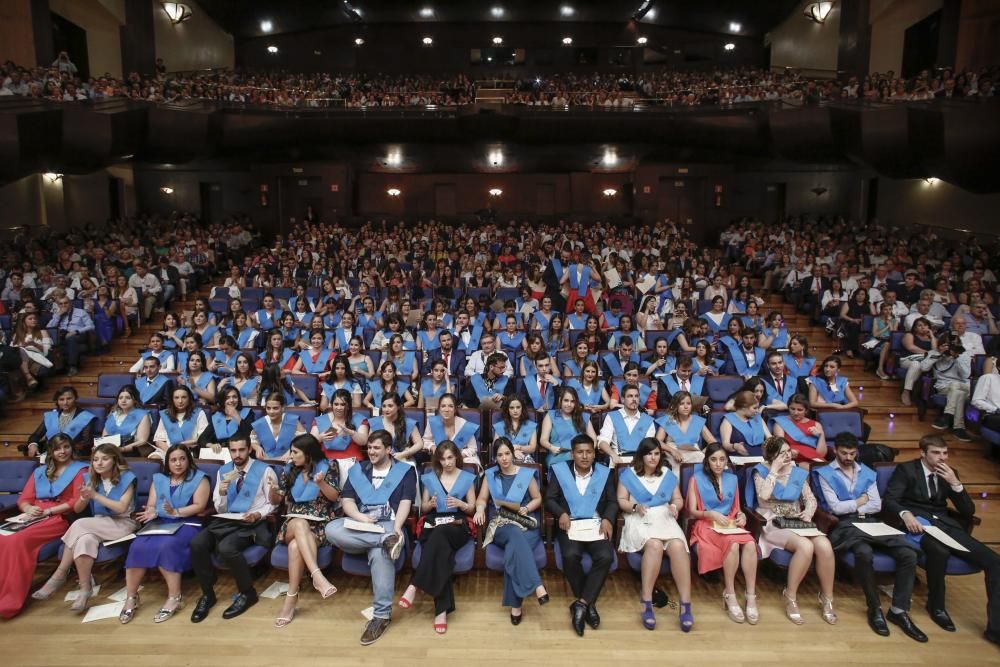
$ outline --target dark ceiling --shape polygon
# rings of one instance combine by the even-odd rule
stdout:
[[[273,0],[199,0],[199,6],[236,39],[325,28],[342,25],[373,23],[426,23],[440,22],[463,23],[492,22],[593,22],[622,24],[632,20],[644,0],[421,0],[296,0],[280,3]],[[759,36],[774,28],[796,8],[798,0],[650,0],[651,10],[641,19],[642,23],[702,32]],[[272,21],[270,34],[261,30],[262,20]],[[738,32],[731,30],[730,23],[741,24]]]

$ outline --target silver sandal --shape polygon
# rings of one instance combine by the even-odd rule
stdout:
[[[124,608],[120,613],[119,620],[122,625],[129,623],[133,619],[140,604],[139,595],[137,592],[135,596],[127,596],[125,602],[126,606],[130,600],[134,600],[133,608],[127,609]]]
[[[175,597],[167,597],[168,601],[174,601],[178,603],[176,607],[172,610],[164,608],[161,608],[153,618],[154,623],[161,623],[167,621],[176,613],[182,609],[183,605],[183,595],[179,595]]]

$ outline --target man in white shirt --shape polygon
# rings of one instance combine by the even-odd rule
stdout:
[[[638,447],[639,442],[646,437],[655,437],[656,425],[652,418],[644,411],[639,411],[640,391],[636,385],[623,385],[623,403],[621,408],[608,414],[605,418],[598,439],[598,448],[609,456],[613,464],[618,465],[622,456],[630,456]]]
[[[956,314],[951,320],[951,327],[952,331],[961,341],[967,355],[971,356],[984,355],[985,351],[981,335],[967,330],[967,325],[964,314]]]
[[[149,273],[145,265],[140,262],[135,262],[134,267],[135,271],[128,281],[129,286],[137,290],[141,290],[143,305],[143,316],[146,321],[150,319],[158,298],[162,291],[162,287],[159,281],[154,274]]]
[[[495,350],[496,339],[492,333],[485,332],[481,335],[480,342],[480,349],[474,352],[468,357],[464,373],[467,378],[485,373],[486,369],[486,360]],[[508,358],[503,374],[508,377],[513,377],[513,368]]]

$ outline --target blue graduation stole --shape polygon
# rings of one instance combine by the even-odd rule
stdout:
[[[702,366],[700,362],[696,359],[692,358],[692,373],[695,374],[691,377],[698,377],[696,375]],[[724,360],[716,358],[711,363],[711,367],[718,371],[724,366]]]
[[[534,472],[531,468],[521,467],[515,475],[514,479],[506,493],[504,493],[501,478],[501,471],[497,465],[486,470],[485,475],[490,493],[495,505],[500,501],[518,504],[522,503],[528,492]]]
[[[768,403],[772,402],[776,399],[787,404],[797,391],[797,379],[789,375],[785,377],[782,394],[778,394],[777,389],[770,382],[764,381],[765,395]]]
[[[647,487],[642,482],[631,467],[626,467],[619,475],[619,482],[623,484],[637,503],[647,507],[655,507],[664,505],[670,502],[677,485],[678,481],[671,469],[662,469],[662,480],[656,493],[650,493]]]
[[[255,337],[257,336],[258,332],[252,328],[246,327],[235,336],[237,341],[237,347],[241,349],[246,349],[250,347]]]
[[[114,413],[109,413],[105,420],[104,431],[111,435],[121,435],[134,436],[142,419],[149,414],[149,411],[141,409],[135,408],[122,420],[120,424],[116,421]]]
[[[430,496],[436,496],[436,511],[442,513],[452,513],[459,512],[458,508],[448,508],[446,504],[446,497],[450,496],[457,499],[463,499],[475,480],[475,475],[465,470],[459,470],[459,474],[450,492],[446,492],[436,474],[431,470],[420,477],[423,484]]]
[[[735,299],[730,300],[730,304],[735,312],[739,314],[745,314],[747,309],[746,302]],[[745,318],[741,318],[742,321]]]
[[[308,327],[310,324],[314,316],[313,313],[306,312],[308,313],[293,312],[293,316],[295,317],[296,321],[302,323]]]
[[[653,374],[653,376],[659,379],[669,375],[676,367],[677,363],[677,356],[669,355],[666,356],[664,365],[658,368]],[[641,366],[643,371],[646,372],[656,360],[655,358],[651,358],[651,359],[643,361]]]
[[[747,359],[745,355],[745,350],[741,344],[738,350],[731,350],[732,354],[731,358],[738,374],[742,376],[754,375],[758,374],[765,357],[766,353],[764,349],[758,346],[753,347],[754,356],[755,360],[753,366],[748,365]]]
[[[818,444],[818,437],[810,435],[802,431],[796,423],[787,415],[781,415],[775,418],[775,423],[781,427],[793,440],[800,444],[808,446],[815,449]]]
[[[442,383],[437,390],[434,389],[433,384],[433,380],[430,378],[425,378],[421,381],[420,388],[420,395],[426,399],[431,398],[437,398],[446,393],[447,387],[447,383]]]
[[[352,437],[341,430],[337,436],[330,440],[320,440],[326,450],[339,451],[345,451],[353,441]],[[315,424],[320,435],[332,427],[332,421],[329,413],[325,413],[316,417]],[[363,419],[361,415],[355,414],[352,417],[352,427],[356,430],[360,426],[359,421]]]
[[[613,424],[619,450],[622,454],[630,454],[636,451],[641,440],[645,437],[649,427],[654,425],[653,419],[639,408],[639,418],[631,433],[628,429],[621,410],[612,411],[609,416]]]
[[[53,409],[44,413],[43,420],[46,429],[45,438],[49,439],[62,432],[69,436],[71,439],[75,439],[88,424],[96,418],[93,414],[85,410],[79,410],[63,431],[59,427],[59,409]]]
[[[198,415],[200,412],[200,408],[195,408],[185,420],[180,425],[171,419],[166,410],[162,411],[160,415],[163,424],[167,435],[169,444],[172,445],[193,439]]]
[[[94,490],[96,494],[105,495],[109,500],[118,501],[129,487],[136,482],[136,477],[131,471],[125,470],[120,472],[120,481],[115,485],[105,494],[103,484],[99,483]],[[112,515],[112,511],[95,500],[91,500],[90,504],[92,514],[96,516],[101,515]]]
[[[493,430],[494,440],[501,437],[505,437],[511,440],[511,444],[519,446],[527,446],[537,429],[537,423],[530,420],[525,420],[520,424],[516,433],[512,434],[507,432],[505,423],[501,420],[493,424]]]
[[[399,374],[405,377],[410,377],[414,369],[415,359],[415,352],[404,351],[403,360],[401,361],[390,357]]]
[[[282,334],[283,340],[286,344],[295,344],[301,336],[301,331],[296,327],[286,328],[282,327],[278,329]]]
[[[409,465],[391,460],[391,466],[389,470],[378,489],[374,488],[371,479],[373,467],[369,461],[363,461],[356,465],[351,466],[348,473],[348,480],[362,505],[369,507],[381,506],[389,502],[391,495],[403,480],[405,476],[411,469]]]
[[[504,394],[509,378],[502,374],[494,383],[492,392],[486,385],[483,375],[477,374],[470,377],[470,381],[476,394],[477,398],[481,401],[495,393]]]
[[[482,323],[476,322],[472,327],[470,331],[470,338],[467,345],[459,334],[453,331],[453,334],[458,342],[457,349],[465,352],[467,356],[478,350],[481,337],[483,332]]]
[[[161,365],[165,363],[167,359],[172,358],[174,354],[170,349],[165,349],[160,352],[155,354],[150,350],[145,350],[140,353],[140,358],[144,360],[154,356],[161,364]]]
[[[815,364],[815,358],[809,357],[804,357],[801,368],[798,364],[792,354],[788,353],[783,354],[785,366],[788,370],[789,376],[796,378],[810,376],[812,370]]]
[[[550,431],[550,442],[555,445],[568,451],[562,451],[556,454],[549,454],[546,459],[550,467],[560,462],[566,461],[571,458],[571,441],[579,432],[571,419],[566,417],[560,412],[553,411],[548,413],[552,422],[552,427]]]
[[[603,312],[603,316],[608,328],[616,329],[619,328],[621,316],[625,313],[622,313],[615,315],[609,310]]]
[[[266,417],[261,417],[253,422],[252,427],[258,438],[259,443],[267,456],[271,458],[276,458],[288,451],[291,441],[295,436],[299,422],[298,416],[286,413],[283,416],[277,439],[274,435]]]
[[[540,310],[536,310],[533,314],[534,317],[539,326],[538,328],[542,330],[547,332],[550,323],[551,315],[546,315]]]
[[[620,361],[617,353],[613,352],[607,352],[601,357],[612,376],[623,376],[623,366]]]
[[[712,482],[700,466],[695,468],[694,476],[703,507],[707,510],[718,512],[725,516],[729,515],[736,499],[738,483],[736,475],[728,471],[724,471],[721,480],[722,498],[720,499]]]
[[[670,373],[659,378],[664,384],[671,396],[681,391],[679,382],[675,373]],[[697,375],[692,373],[688,381],[690,388],[691,395],[701,395],[704,386],[705,376]]]
[[[708,313],[704,313],[699,318],[708,324],[710,332],[715,333],[723,332],[727,330],[729,322],[732,317],[730,313],[725,313],[720,323],[717,324],[709,315]]]
[[[643,411],[650,395],[653,391],[651,387],[643,384],[637,384],[640,393],[639,406],[639,410]],[[613,382],[613,386],[618,390],[619,402],[623,401],[623,392],[625,385],[625,380],[621,379]]]
[[[561,281],[564,271],[567,270],[563,267],[560,259],[553,257],[551,261],[557,279]]]
[[[563,343],[563,332],[555,336],[550,336],[546,330],[541,333],[543,340],[544,346],[549,355],[553,357],[556,356]]]
[[[440,348],[439,335],[441,331],[436,331],[432,338],[425,329],[418,331],[418,335],[421,345],[422,350],[425,352],[429,352]]]
[[[259,385],[262,377],[258,375],[247,380],[238,390],[243,400],[248,401],[252,396],[254,391]]]
[[[167,382],[167,378],[163,375],[157,374],[156,378],[150,384],[145,376],[138,378],[133,382],[139,394],[140,400],[144,403],[149,403]]]
[[[288,362],[295,354],[293,350],[289,348],[284,348],[282,351],[280,361],[276,363],[283,369]]]
[[[380,381],[374,381],[370,386],[370,390],[372,394],[372,403],[380,407],[385,391]],[[395,393],[402,397],[409,387],[410,382],[399,379],[398,378],[396,382]]]
[[[331,314],[323,315],[322,319],[324,328],[330,330],[338,328],[343,315],[339,310]]]
[[[820,396],[828,403],[834,403],[843,404],[847,403],[847,399],[845,391],[847,386],[848,381],[846,377],[838,375],[835,382],[835,390],[831,391],[829,383],[825,379],[815,376],[810,377],[809,380],[816,389]]]
[[[307,475],[305,481],[303,478],[302,470],[297,469],[289,462],[286,467],[286,472],[290,474],[294,474],[294,482],[290,491],[290,495],[294,501],[300,503],[313,501],[320,495],[320,486],[313,481],[313,477],[318,473],[326,473],[330,468],[328,461],[317,461],[311,475]]]
[[[574,265],[569,268],[569,281],[571,289],[576,291],[578,298],[586,298],[589,293],[591,286],[593,282],[591,278],[591,269],[589,265],[584,265],[582,271],[579,270],[579,265]]]
[[[289,310],[294,313],[298,314],[297,308],[296,308],[299,297],[297,296],[292,296],[288,301]],[[310,314],[316,310],[316,306],[315,302],[307,297],[304,298],[307,304],[307,308]]]
[[[863,464],[858,464],[860,468],[854,479],[853,488],[848,488],[845,476],[838,473],[834,466],[830,465],[816,467],[811,470],[825,481],[835,493],[839,501],[855,500],[866,492],[876,480],[877,476],[874,470]]]
[[[522,343],[527,335],[523,332],[517,332],[512,335],[505,331],[504,331],[497,336],[502,349],[506,351],[519,351],[522,347]]]
[[[706,419],[700,415],[691,414],[686,430],[681,430],[680,426],[675,420],[666,415],[656,421],[657,425],[665,431],[673,442],[678,445],[691,445],[700,447],[702,431],[706,423]]]
[[[547,383],[545,394],[544,396],[539,392],[538,381],[536,375],[530,375],[524,378],[523,383],[525,390],[529,397],[535,410],[538,411],[551,409],[554,397],[554,389],[551,383]]]
[[[209,383],[213,381],[216,377],[212,374],[204,370],[199,376],[197,380],[193,380],[187,373],[183,374],[179,377],[183,377],[188,384],[201,389],[206,389]]]
[[[226,417],[224,413],[220,412],[215,412],[212,416],[212,422],[215,435],[218,440],[227,440],[235,435],[239,429],[241,423],[251,412],[250,408],[245,407],[240,410],[240,420],[232,420]]]
[[[566,462],[566,465],[553,465],[552,470],[559,484],[567,503],[572,519],[586,519],[593,518],[610,474],[610,469],[602,464],[593,464],[593,471],[585,491],[582,495],[577,488],[574,474],[571,470],[574,462]]]
[[[610,336],[614,341],[616,346],[620,346],[621,340],[624,336],[628,336],[632,341],[634,350],[638,348],[640,337],[639,333],[636,331],[625,332],[617,331]]]
[[[200,482],[208,476],[202,471],[189,471],[188,476],[182,483],[171,490],[169,476],[161,473],[156,473],[153,477],[153,487],[155,491],[157,502],[156,512],[160,518],[173,520],[177,518],[163,512],[163,503],[168,499],[173,508],[180,509],[189,505]]]
[[[582,405],[586,406],[593,405],[597,405],[601,403],[602,395],[602,387],[600,383],[595,383],[593,390],[586,390],[578,379],[573,378],[565,382],[566,386],[570,386],[574,388]]]
[[[204,331],[199,334],[201,338],[203,344],[209,343],[215,336],[218,331],[219,327],[214,325],[207,325]],[[193,332],[198,333],[196,330]]]
[[[257,318],[259,326],[262,330],[267,331],[277,327],[283,313],[280,309],[275,309],[273,316],[269,315],[265,309],[259,309],[257,312]]]
[[[242,513],[247,512],[252,504],[258,488],[268,466],[255,460],[251,459],[248,465],[241,491],[236,495],[236,479],[231,483],[227,494],[227,511]],[[231,462],[222,466],[218,471],[217,484],[222,482],[223,476],[235,469],[235,464]]]
[[[360,385],[354,381],[345,381],[343,382],[327,382],[322,384],[322,394],[326,397],[328,401],[332,401],[333,396],[336,391],[342,389],[347,391],[352,394],[355,393],[355,389],[360,390]]]
[[[797,466],[793,466],[787,481],[784,485],[776,481],[772,494],[772,498],[786,502],[792,502],[798,500],[801,494],[803,486],[807,480],[809,473],[804,469]],[[753,478],[747,480],[745,491],[746,507],[756,507],[756,492]],[[756,474],[765,479],[771,470],[763,464],[757,464],[752,470],[751,474]]]
[[[43,465],[35,468],[33,472],[35,487],[35,496],[39,499],[56,499],[72,482],[80,471],[88,469],[88,464],[81,461],[71,461],[63,470],[61,474],[54,480],[50,481],[46,475],[46,466]]]
[[[741,324],[745,327],[750,328],[760,333],[763,329],[763,322],[760,315],[753,317],[746,315],[740,317]]]
[[[305,350],[300,356],[303,366],[307,373],[312,374],[317,374],[323,372],[328,365],[333,352],[332,350],[323,348],[320,352],[315,361],[313,360],[311,350]]]
[[[763,428],[763,422],[760,416],[756,415],[750,419],[749,423],[744,421],[734,413],[726,413],[725,418],[732,426],[735,432],[737,432],[744,438],[744,442],[747,446],[748,450],[752,447],[758,448],[761,447],[765,438]]]
[[[177,343],[171,338],[166,338],[164,341],[164,345],[166,348],[175,349],[178,347]],[[177,338],[183,340],[183,339],[187,332],[187,329],[183,327],[179,327],[174,333]]]
[[[241,352],[237,349],[227,356],[224,351],[218,350],[215,352],[214,357],[216,362],[228,367],[235,369],[236,358]]]
[[[371,314],[369,314],[362,312],[358,314],[358,323],[361,328],[374,330],[377,326],[377,321],[381,316],[381,311],[376,311]]]
[[[584,330],[588,316],[585,312],[583,315],[577,315],[575,312],[567,316],[566,320],[570,329],[573,330]]]
[[[179,350],[176,354],[177,362],[177,367],[180,372],[182,376],[187,377],[186,368],[187,370],[187,361],[190,355],[188,351],[183,350]]]
[[[462,428],[457,431],[451,440],[459,449],[463,449],[469,442],[477,436],[480,427],[471,421],[466,421]],[[435,415],[428,419],[435,445],[439,444],[443,441],[448,439],[445,430],[442,418]]]
[[[787,329],[784,327],[780,327],[778,332],[771,344],[771,348],[787,348],[789,343],[789,335]],[[792,356],[790,355],[782,355],[785,356]]]
[[[408,417],[404,417],[404,432],[402,435],[407,445],[410,442],[409,437],[417,425],[416,420]],[[374,432],[385,428],[385,422],[383,416],[369,418],[368,421],[370,432]],[[394,434],[398,437],[400,433]]]

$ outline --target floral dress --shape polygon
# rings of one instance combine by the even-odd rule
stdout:
[[[286,466],[279,479],[279,490],[284,493],[287,500],[287,514],[298,514],[316,517],[321,520],[308,521],[309,527],[321,546],[326,544],[326,525],[336,518],[337,501],[330,501],[320,492],[312,501],[297,502],[292,498],[291,491],[295,481],[296,470],[290,466]],[[339,466],[337,460],[328,460],[329,467],[325,476],[325,481],[332,487],[340,491],[340,481]],[[285,543],[285,535],[289,519],[287,517],[278,532],[276,539],[278,543]]]

